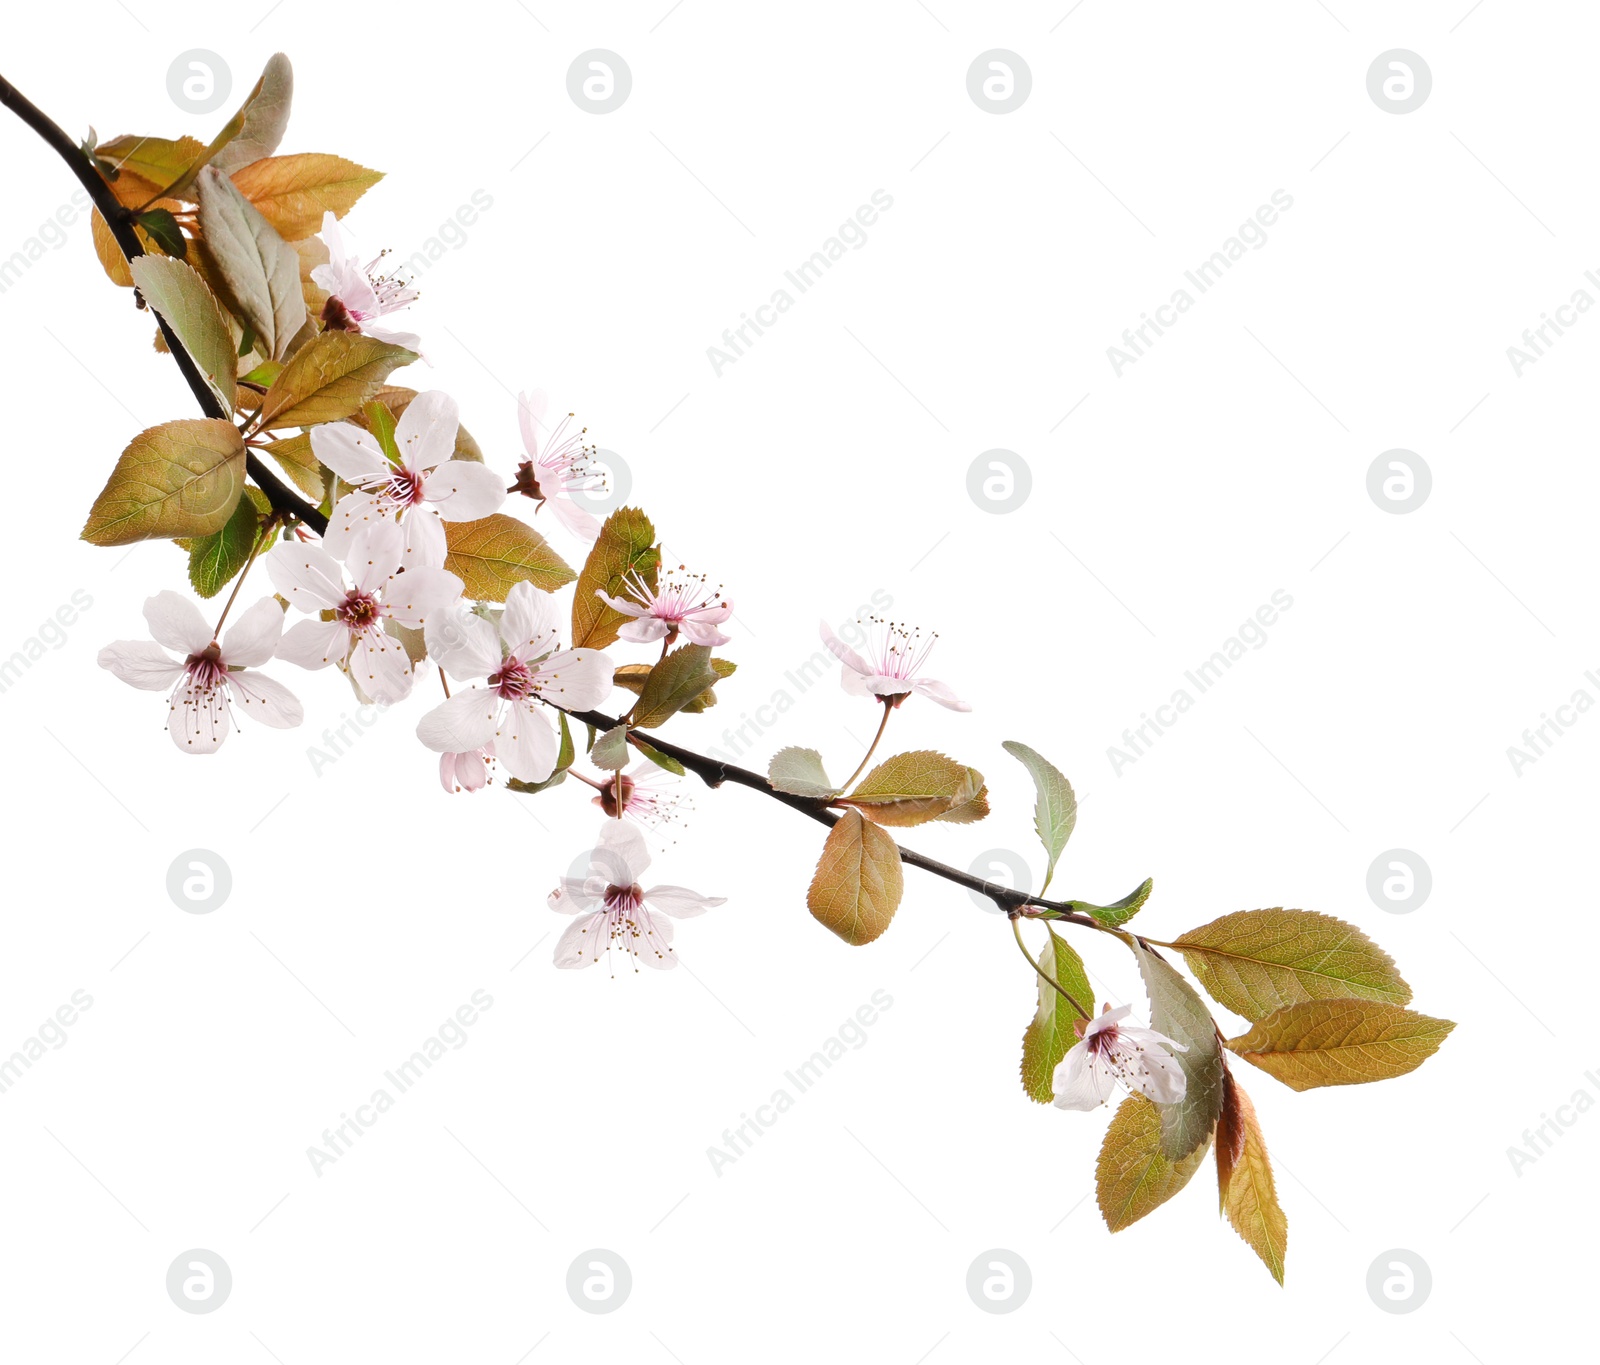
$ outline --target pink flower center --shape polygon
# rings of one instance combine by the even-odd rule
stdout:
[[[610,885],[606,888],[605,903],[607,910],[626,919],[636,915],[643,903],[643,891],[639,885],[633,884],[626,887]]]
[[[499,671],[487,679],[488,687],[503,699],[514,701],[521,700],[534,691],[534,673],[513,655],[504,660]]]
[[[1109,1059],[1115,1056],[1119,1035],[1118,1027],[1115,1023],[1106,1025],[1088,1037],[1087,1042],[1088,1051],[1093,1054],[1098,1054]]]
[[[384,614],[382,604],[371,594],[357,590],[349,593],[343,602],[334,609],[336,619],[352,631],[359,632],[378,627]]]
[[[423,501],[424,474],[404,466],[393,469],[379,495],[390,507],[403,510]]]
[[[189,686],[203,692],[209,692],[219,686],[225,679],[228,671],[222,662],[220,646],[214,641],[203,650],[188,656],[185,666]]]

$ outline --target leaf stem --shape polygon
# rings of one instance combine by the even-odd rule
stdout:
[[[1080,1002],[1062,987],[1059,982],[1042,968],[1029,951],[1021,934],[1019,914],[1013,912],[1009,916],[1019,949],[1041,979],[1052,987],[1070,1004],[1085,1021],[1093,1019],[1091,1015]]]

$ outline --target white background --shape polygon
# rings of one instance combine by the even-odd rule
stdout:
[[[1089,1199],[1104,1119],[1033,1105],[1015,1077],[1035,990],[1004,925],[958,889],[911,871],[899,918],[876,945],[849,950],[809,919],[803,897],[821,830],[744,790],[704,791],[654,869],[729,903],[681,929],[675,974],[556,973],[546,892],[597,827],[580,791],[446,798],[412,733],[419,697],[317,775],[306,752],[354,703],[337,677],[276,670],[307,702],[303,730],[238,734],[209,762],[174,753],[159,697],[126,689],[93,664],[102,643],[143,636],[142,599],[185,578],[170,546],[95,551],[75,538],[106,469],[137,429],[195,411],[148,321],[99,274],[84,221],[0,297],[8,459],[0,655],[19,649],[78,588],[94,605],[1,699],[10,768],[0,1054],[83,989],[95,1003],[0,1102],[7,1357],[43,1361],[618,1361],[1114,1359],[1154,1350],[1195,1359],[1505,1361],[1581,1340],[1599,1118],[1585,1115],[1518,1175],[1506,1150],[1589,1081],[1592,773],[1600,722],[1591,712],[1518,777],[1505,751],[1600,666],[1592,614],[1593,314],[1517,377],[1505,349],[1585,283],[1600,213],[1591,166],[1596,17],[1577,4],[1078,4],[558,4],[176,7],[133,0],[11,14],[3,72],[73,132],[208,135],[224,119],[175,109],[164,72],[185,48],[222,53],[241,95],[273,50],[293,57],[297,107],[282,151],[336,151],[389,173],[347,222],[362,244],[413,253],[478,189],[494,204],[424,277],[414,320],[433,362],[399,378],[452,392],[492,462],[509,473],[518,452],[512,391],[542,385],[624,460],[671,553],[725,583],[737,606],[736,678],[676,738],[709,747],[784,688],[796,703],[746,747],[753,767],[783,744],[814,744],[848,772],[875,717],[828,679],[801,695],[783,678],[876,591],[943,636],[931,671],[974,703],[967,717],[915,702],[894,717],[897,747],[942,746],[988,774],[997,813],[983,825],[909,831],[905,842],[958,864],[1009,847],[1040,871],[1027,777],[998,744],[1026,739],[1072,776],[1083,804],[1058,891],[1103,901],[1155,877],[1141,926],[1162,938],[1241,907],[1311,906],[1360,924],[1396,955],[1423,1011],[1461,1021],[1437,1058],[1398,1082],[1301,1094],[1248,1074],[1291,1223],[1285,1290],[1218,1218],[1209,1166],[1177,1200],[1113,1239]],[[305,1152],[479,988],[494,998],[468,1038],[320,1177]],[[1294,199],[1267,237],[1120,378],[1105,352],[1280,188]],[[1280,588],[1295,604],[1216,688],[1119,776],[1106,751]],[[705,353],[880,188],[894,204],[812,292],[719,377]],[[720,1176],[706,1153],[878,989],[894,1002],[849,1055]],[[22,247],[72,190],[63,167],[8,118],[0,255]],[[210,1316],[179,1313],[163,1289],[168,1263],[197,1246],[228,1261],[233,1295]],[[635,1285],[617,1313],[581,1314],[564,1289],[568,1264],[595,1246],[624,1257]],[[1025,1258],[1034,1291],[1012,1315],[982,1314],[965,1292],[968,1265],[990,1247]],[[596,117],[567,96],[568,64],[596,46],[626,58],[634,87],[622,109]],[[165,891],[172,859],[198,847],[230,865],[232,896],[211,915],[181,914]],[[1386,914],[1365,889],[1372,859],[1399,846],[1432,867],[1433,894],[1415,914]],[[1367,67],[1391,47],[1421,53],[1434,74],[1428,102],[1398,117],[1368,98]],[[1369,1264],[1393,1247],[1425,1259],[1434,1289],[1414,1314],[1380,1313],[1365,1289]],[[983,112],[965,88],[972,59],[999,46],[1027,60],[1033,92],[1013,114]],[[1020,454],[1034,482],[1020,510],[988,514],[965,491],[973,458],[996,447]],[[1422,455],[1434,489],[1409,516],[1375,506],[1365,471],[1392,447]],[[1100,941],[1084,945],[1103,992],[1146,1009],[1130,960]]]

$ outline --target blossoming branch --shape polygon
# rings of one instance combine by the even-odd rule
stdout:
[[[598,520],[577,499],[605,487],[587,432],[531,391],[484,429],[519,433],[521,454],[487,456],[447,394],[390,385],[391,373],[420,359],[422,339],[390,322],[418,300],[406,273],[350,254],[339,223],[380,175],[328,153],[278,154],[293,96],[289,61],[275,55],[239,110],[207,145],[186,137],[71,138],[2,79],[0,99],[55,151],[93,200],[92,240],[105,274],[155,314],[159,346],[178,365],[202,411],[132,435],[90,509],[82,538],[101,547],[167,539],[186,557],[190,597],[164,586],[144,606],[149,637],[108,643],[98,660],[117,680],[166,696],[165,727],[183,758],[217,752],[240,721],[293,728],[304,712],[284,676],[338,673],[360,701],[399,707],[419,691],[414,742],[436,755],[443,789],[465,800],[500,779],[521,800],[561,790],[599,806],[601,824],[582,877],[561,878],[547,905],[571,919],[554,952],[555,967],[674,968],[674,925],[724,903],[676,883],[643,884],[651,859],[644,834],[682,811],[681,781],[743,786],[828,828],[805,900],[811,916],[849,945],[867,945],[886,932],[904,900],[907,865],[984,894],[1001,910],[1024,960],[1033,1015],[1022,1036],[1020,1078],[1028,1100],[1095,1112],[1121,1091],[1095,1167],[1099,1209],[1116,1232],[1176,1195],[1211,1154],[1226,1218],[1281,1283],[1288,1232],[1255,1108],[1231,1069],[1239,1058],[1295,1091],[1401,1077],[1432,1056],[1454,1024],[1409,1010],[1411,991],[1390,957],[1356,927],[1318,911],[1242,909],[1165,941],[1126,928],[1150,900],[1151,881],[1111,904],[1045,898],[1078,816],[1071,783],[1032,747],[1006,742],[1037,788],[1032,823],[1048,859],[1038,892],[988,883],[897,842],[891,830],[989,817],[988,790],[980,770],[932,749],[875,757],[903,705],[971,711],[954,687],[926,674],[936,637],[897,621],[864,620],[859,648],[821,626],[845,691],[878,713],[877,733],[846,781],[833,782],[817,749],[785,747],[761,774],[710,757],[659,733],[692,729],[734,672],[731,599],[703,573],[664,565],[653,521],[634,507]],[[1127,1005],[1101,1008],[1069,929],[1126,946],[1149,1001],[1148,1026]],[[1201,991],[1247,1027],[1229,1037]],[[240,607],[242,589],[264,574],[274,591]],[[621,715],[603,709],[619,691],[630,699]]]

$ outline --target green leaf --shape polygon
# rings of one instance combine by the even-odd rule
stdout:
[[[1226,1077],[1224,1110],[1217,1131],[1216,1159],[1223,1210],[1237,1233],[1255,1251],[1278,1283],[1283,1285],[1288,1221],[1277,1197],[1271,1165],[1252,1101],[1230,1076]]]
[[[1259,1020],[1284,1005],[1319,999],[1370,999],[1404,1006],[1413,994],[1390,956],[1356,927],[1321,912],[1274,908],[1234,912],[1183,934],[1171,945],[1182,952],[1192,972],[1214,999],[1249,1021]]]
[[[922,750],[895,755],[874,768],[846,798],[851,805],[859,807],[868,818],[882,825],[911,826],[957,814],[959,820],[978,818],[988,811],[982,774],[935,751]]]
[[[847,810],[830,832],[808,891],[807,904],[813,917],[851,945],[862,945],[877,939],[889,925],[903,894],[903,874],[898,847],[890,836],[853,810]]]
[[[659,767],[680,777],[686,775],[686,770],[683,764],[670,755],[656,748],[635,735],[633,745],[644,757]]]
[[[223,310],[199,274],[184,262],[147,254],[130,262],[131,275],[144,298],[167,322],[228,414],[234,412],[236,356],[233,334]]]
[[[1038,1001],[1035,1017],[1024,1032],[1021,1071],[1023,1088],[1030,1097],[1040,1103],[1050,1103],[1054,1097],[1054,1072],[1078,1039],[1073,1025],[1080,1019],[1070,1004],[1047,982],[1036,976]],[[1040,959],[1040,965],[1054,977],[1055,981],[1092,1015],[1094,1010],[1094,993],[1080,955],[1062,938],[1051,929],[1049,941],[1050,950]]]
[[[1070,908],[1089,915],[1109,927],[1117,927],[1134,917],[1147,901],[1153,888],[1153,879],[1146,879],[1140,886],[1119,901],[1103,906],[1080,901],[1067,902]]]
[[[503,603],[510,588],[520,581],[529,581],[542,592],[553,592],[574,580],[575,574],[539,533],[523,522],[500,512],[469,522],[444,523],[448,550],[445,568],[462,579],[466,597]]]
[[[197,184],[202,257],[207,267],[207,278],[215,285],[235,315],[255,332],[262,350],[271,359],[284,359],[290,342],[306,323],[306,309],[300,281],[299,258],[224,175],[209,167],[200,173]]]
[[[805,797],[826,798],[835,795],[839,789],[826,775],[821,754],[815,750],[797,747],[787,747],[777,752],[769,763],[768,782],[774,789]]]
[[[506,780],[508,789],[521,794],[536,794],[557,786],[566,780],[568,773],[566,769],[556,769],[549,778],[539,782],[526,782],[513,778]]]
[[[286,363],[264,398],[259,423],[262,430],[310,426],[345,419],[360,410],[382,386],[391,371],[418,358],[413,352],[360,333],[333,331],[320,334],[301,349]]]
[[[600,590],[612,597],[627,596],[627,580],[636,573],[652,590],[656,588],[660,554],[654,546],[655,531],[648,517],[636,508],[619,508],[608,517],[578,577],[572,612],[572,647],[602,649],[617,639],[619,628],[631,618],[614,610],[595,594]]]
[[[374,399],[363,405],[362,412],[366,419],[365,426],[373,434],[386,458],[393,464],[401,464],[401,458],[395,438],[396,424],[395,416],[381,400]]]
[[[640,728],[657,728],[705,691],[717,680],[710,664],[711,649],[706,646],[685,644],[670,652],[654,666],[633,711],[633,724]]]
[[[1337,999],[1305,1001],[1281,1007],[1254,1024],[1246,1034],[1225,1043],[1230,1050],[1299,1092],[1324,1086],[1374,1082],[1410,1073],[1434,1053],[1456,1025],[1451,1021],[1433,1018],[1396,1005],[1368,1000]]]
[[[112,164],[118,173],[114,186],[118,199],[127,207],[136,208],[161,196],[162,190],[180,178],[206,151],[204,145],[194,138],[165,139],[122,135],[98,145],[95,156]]]
[[[638,695],[642,690],[652,670],[652,666],[647,664],[629,664],[616,668],[614,675],[614,683]],[[698,714],[717,704],[715,688],[709,688],[682,708],[682,714]],[[729,661],[713,657],[709,663],[719,682],[736,672],[736,665]]]
[[[629,759],[628,728],[627,724],[620,724],[598,736],[589,754],[590,760],[595,766],[616,772],[627,766]]]
[[[84,540],[103,546],[123,545],[150,538],[174,539],[209,535],[226,525],[245,487],[245,446],[238,430],[229,422],[211,419],[183,419],[142,431],[123,451],[107,483],[95,501],[81,535]]]
[[[1175,968],[1134,941],[1131,945],[1150,998],[1152,1028],[1188,1049],[1174,1055],[1187,1080],[1184,1098],[1175,1104],[1160,1105],[1162,1151],[1170,1161],[1186,1157],[1209,1139],[1221,1111],[1224,1065],[1214,1022],[1201,998]]]
[[[1030,747],[1017,741],[1005,741],[1002,747],[1028,769],[1036,788],[1035,829],[1047,853],[1047,867],[1039,895],[1043,895],[1049,885],[1058,860],[1075,826],[1077,807],[1076,797],[1069,782],[1056,768]]]
[[[270,503],[260,491],[248,486],[226,524],[218,532],[191,541],[189,559],[189,579],[197,594],[204,599],[213,597],[240,572],[249,560],[260,533],[261,518],[270,511]]]
[[[1097,1203],[1110,1231],[1120,1232],[1170,1199],[1184,1187],[1205,1159],[1209,1133],[1191,1153],[1175,1161],[1168,1158],[1163,1147],[1163,1122],[1157,1106],[1142,1095],[1132,1093],[1121,1103],[1104,1137],[1096,1168]]]
[[[157,208],[144,211],[135,215],[135,221],[168,256],[183,260],[187,255],[188,244],[171,210]]]

